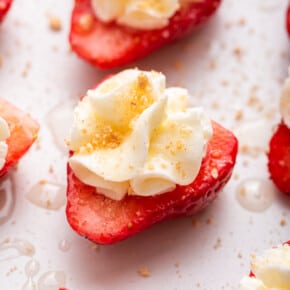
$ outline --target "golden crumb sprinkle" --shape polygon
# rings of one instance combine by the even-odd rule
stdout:
[[[235,115],[235,120],[239,121],[243,119],[243,110],[238,110]]]
[[[241,57],[243,52],[242,52],[241,48],[238,47],[234,49],[233,50],[234,57],[235,56],[239,58]]]
[[[280,224],[282,227],[286,225],[287,224],[285,219],[281,219]]]
[[[218,237],[213,247],[215,249],[217,249],[221,247],[221,239],[219,238]]]
[[[195,227],[200,225],[200,220],[196,220],[196,219],[192,221],[192,225]]]
[[[51,30],[56,31],[60,31],[62,28],[62,24],[60,18],[59,18],[55,16],[50,16],[49,19],[49,26]]]
[[[44,179],[40,179],[42,180],[39,180],[38,184],[39,182],[39,185],[44,185],[48,182]]]
[[[147,267],[142,267],[138,269],[137,273],[141,276],[145,278],[150,277],[151,275],[151,273]]]

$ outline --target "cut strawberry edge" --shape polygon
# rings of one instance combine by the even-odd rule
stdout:
[[[249,277],[255,277],[255,274],[251,271],[250,270]],[[283,245],[286,244],[288,244],[290,247],[290,240],[285,242],[284,241]]]
[[[0,23],[4,18],[4,17],[7,13],[12,3],[12,0],[0,0]]]
[[[17,163],[19,159],[23,156],[33,143],[36,140],[39,129],[39,125],[32,117],[4,99],[0,98],[0,116],[5,119],[8,124],[10,131],[10,135],[7,139],[6,142],[8,146],[8,152],[6,157],[6,161],[4,167],[0,171],[0,177],[4,175],[9,169]]]
[[[206,156],[204,158],[198,175],[194,181],[189,185],[185,186],[178,186],[174,191],[159,195],[146,197],[127,195],[122,201],[116,201],[108,198],[96,192],[95,188],[84,184],[76,177],[70,167],[68,166],[67,206],[66,211],[67,219],[72,228],[81,235],[96,243],[103,244],[111,244],[125,239],[138,233],[163,220],[175,217],[192,215],[208,206],[217,196],[218,192],[226,183],[230,177],[234,166],[237,153],[238,144],[237,140],[233,134],[216,123],[212,121],[214,134],[208,144]]]
[[[164,46],[178,39],[187,35],[209,19],[212,14],[216,11],[222,0],[212,0],[194,1],[183,8],[170,18],[169,24],[165,28],[147,31],[128,28],[112,23],[107,24],[101,21],[95,16],[90,4],[90,0],[75,0],[75,5],[72,13],[69,39],[72,49],[82,58],[96,66],[104,69],[116,67],[124,65],[139,59]]]
[[[269,147],[268,160],[268,168],[270,173],[270,177],[281,192],[283,192],[286,194],[290,194],[290,129],[282,122],[281,122],[274,133],[270,141]]]
[[[286,27],[289,37],[290,35],[290,3],[289,3],[287,8],[286,15]]]

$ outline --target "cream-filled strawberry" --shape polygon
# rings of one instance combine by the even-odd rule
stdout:
[[[75,5],[72,13],[71,24],[71,28],[69,38],[72,49],[80,56],[94,65],[103,68],[108,68],[117,67],[131,62],[141,58],[162,47],[187,35],[204,23],[212,16],[219,6],[221,0],[163,0],[159,1],[147,0],[142,0],[138,1],[132,0],[113,1],[97,0],[75,0]]]
[[[202,159],[205,153],[206,145],[212,134],[211,122],[201,108],[188,108],[188,102],[189,96],[186,90],[178,88],[165,88],[165,76],[156,72],[145,72],[135,69],[124,71],[109,79],[95,89],[88,92],[75,109],[74,125],[69,143],[69,147],[74,153],[68,162],[78,178],[86,184],[95,186],[99,192],[113,199],[122,199],[127,193],[135,195],[148,196],[175,190],[176,185],[187,185],[191,183],[198,173]]]
[[[269,147],[268,160],[268,166],[271,178],[278,188],[283,192],[290,195],[290,76],[285,81],[283,86],[281,95],[280,100],[280,109],[282,120],[280,124],[279,124],[270,141]]]
[[[265,251],[261,256],[256,256],[253,260],[251,264],[251,275],[243,278],[240,283],[239,290],[269,290],[273,289],[278,290],[283,290],[290,289],[290,246],[288,242],[284,244],[279,246]]]
[[[149,0],[140,0],[142,1],[128,0],[117,1],[111,0],[91,0],[91,4],[94,12],[99,19],[107,23],[115,21],[116,23],[130,27],[145,30],[162,28],[168,24],[170,19],[177,11],[191,2],[196,0],[185,0],[181,1],[177,0],[163,0],[159,1]]]
[[[189,96],[186,89],[172,87],[167,89],[164,75],[155,71],[148,72],[130,68],[106,79],[93,90],[89,90],[76,107],[72,129],[68,144],[70,151],[68,167],[67,207],[66,211],[68,222],[79,234],[97,243],[106,244],[114,243],[129,237],[161,221],[174,217],[193,214],[203,209],[215,199],[219,190],[224,186],[231,174],[237,154],[237,140],[233,134],[208,118],[201,108],[189,108],[188,103]]]
[[[38,134],[39,126],[37,122],[27,113],[24,112],[9,102],[1,98],[0,99],[0,177],[6,174],[11,167],[15,165],[18,161],[27,151],[36,139]]]

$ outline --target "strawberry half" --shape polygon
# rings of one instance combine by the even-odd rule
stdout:
[[[6,142],[8,146],[8,152],[6,158],[6,162],[4,166],[0,171],[0,177],[4,175],[12,166],[16,164],[21,157],[30,147],[36,139],[39,128],[38,123],[30,117],[30,115],[22,111],[7,101],[0,98],[0,116],[5,119],[8,124],[10,131],[10,135],[7,139]]]
[[[101,244],[111,244],[127,238],[142,231],[158,222],[174,217],[191,215],[203,209],[215,199],[219,190],[224,186],[230,177],[234,166],[237,152],[237,140],[233,134],[213,121],[213,135],[208,144],[207,153],[203,160],[199,173],[195,180],[189,186],[178,186],[174,191],[159,195],[149,197],[145,197],[128,195],[121,201],[115,201],[95,192],[95,188],[84,184],[77,178],[68,165],[67,207],[66,211],[68,222],[75,231],[94,242]]]
[[[12,3],[12,0],[0,0],[0,22],[1,22],[8,11]]]
[[[92,9],[90,0],[75,0],[75,5],[72,13],[71,24],[69,39],[72,49],[81,57],[98,67],[103,68],[112,68],[127,64],[141,58],[162,47],[188,34],[205,22],[216,10],[219,6],[221,0],[210,0],[194,1],[178,11],[175,15],[171,17],[168,25],[161,29],[156,29],[147,31],[129,28],[113,23],[106,24],[98,19],[95,15]]]
[[[256,277],[254,273],[251,271],[250,270],[249,277]],[[283,245],[286,244],[290,246],[290,240],[288,241],[283,243]]]
[[[268,166],[271,178],[278,188],[283,192],[290,195],[290,129],[282,122],[281,122],[272,137],[270,141],[270,146],[268,156]]]

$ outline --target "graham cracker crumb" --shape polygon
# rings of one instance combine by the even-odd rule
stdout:
[[[44,185],[48,182],[44,179],[41,179],[41,181],[40,179],[38,183],[41,185]]]
[[[235,120],[239,121],[243,119],[243,110],[238,110],[235,115]]]
[[[221,239],[219,238],[218,237],[213,247],[215,250],[221,247]]]
[[[177,70],[179,70],[183,68],[183,65],[181,61],[176,61],[173,65],[173,67]]]
[[[142,277],[147,278],[151,276],[151,273],[147,267],[142,267],[138,269],[137,273]]]
[[[211,60],[210,60],[209,64],[209,68],[212,70],[216,69],[217,65],[216,61],[217,60],[213,59]]]
[[[240,58],[241,58],[243,52],[242,52],[241,48],[237,47],[238,48],[233,49],[233,53],[235,57]]]
[[[192,221],[192,225],[195,227],[200,225],[200,220],[196,220],[196,219]]]
[[[280,224],[282,227],[286,225],[287,223],[285,219],[281,219]]]
[[[60,31],[62,29],[62,25],[61,21],[58,17],[54,16],[50,16],[49,21],[49,26],[51,30],[56,31]]]

